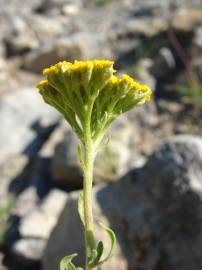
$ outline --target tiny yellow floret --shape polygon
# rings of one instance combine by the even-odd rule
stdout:
[[[63,61],[58,63],[54,65],[53,65],[48,68],[43,69],[43,75],[47,75],[46,76],[51,73],[56,73],[61,70],[64,72],[66,70],[73,65],[72,64],[72,63],[65,61]]]
[[[47,76],[48,75],[52,73],[56,73],[62,70],[63,72],[69,69],[73,71],[82,71],[86,69],[90,69],[94,67],[94,68],[98,69],[109,68],[113,68],[113,66],[114,62],[109,60],[101,60],[83,61],[79,61],[75,60],[74,63],[72,63],[65,61],[60,62],[47,68],[43,69],[43,75]],[[114,72],[115,72],[114,68],[113,71]]]
[[[74,71],[81,71],[92,68],[93,66],[93,65],[92,61],[84,61],[86,62],[82,61],[74,61],[74,62],[71,67],[71,70]]]
[[[113,75],[110,80],[109,83],[116,84],[120,81],[119,80],[118,77]]]
[[[48,81],[46,80],[42,80],[37,84],[37,88],[41,89],[40,90],[44,89],[44,86],[45,88],[48,84]]]
[[[132,79],[129,75],[123,74],[121,78],[122,82],[125,82],[129,84],[130,85],[132,85],[134,82],[133,77]]]

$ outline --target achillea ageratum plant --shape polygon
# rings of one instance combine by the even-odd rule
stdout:
[[[92,61],[76,61],[73,63],[63,61],[43,70],[43,73],[46,79],[39,82],[37,86],[45,102],[56,108],[65,118],[79,138],[81,143],[78,147],[78,156],[83,172],[84,179],[83,186],[83,191],[80,195],[78,202],[78,209],[85,231],[86,257],[86,261],[85,270],[95,270],[113,255],[116,243],[116,238],[114,232],[104,224],[100,223],[100,225],[109,235],[111,242],[111,248],[107,257],[103,258],[103,242],[95,242],[93,225],[92,198],[93,166],[95,157],[100,145],[103,141],[107,129],[116,118],[123,113],[150,100],[151,90],[147,85],[141,85],[125,74],[120,78],[114,76],[113,62],[106,60],[94,60]],[[81,270],[82,268],[73,266],[72,259],[78,254],[73,254],[62,258],[60,265],[61,270]]]

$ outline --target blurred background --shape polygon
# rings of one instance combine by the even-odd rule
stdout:
[[[0,0],[0,270],[57,270],[61,257],[72,252],[80,252],[77,263],[83,263],[84,246],[81,226],[76,210],[76,203],[79,191],[82,187],[82,174],[76,156],[77,139],[58,113],[43,102],[35,86],[40,79],[42,69],[61,60],[114,59],[118,74],[127,73],[139,81],[149,85],[154,90],[153,99],[149,104],[125,114],[114,123],[109,132],[110,143],[101,150],[96,161],[94,175],[94,212],[97,220],[102,220],[113,228],[118,238],[118,246],[114,258],[103,266],[101,270],[202,270],[202,89],[202,0],[24,0]],[[105,235],[96,225],[96,234],[98,239],[106,239]]]

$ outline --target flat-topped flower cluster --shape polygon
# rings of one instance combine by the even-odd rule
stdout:
[[[90,117],[90,123],[92,138],[95,142],[99,138],[101,134],[104,134],[109,125],[121,114],[129,110],[150,100],[152,92],[148,86],[140,84],[127,75],[123,75],[119,78],[114,75],[115,71],[113,67],[113,61],[105,60],[95,60],[91,61],[76,61],[73,63],[63,61],[43,70],[43,73],[46,79],[39,82],[37,86],[40,90],[40,92],[46,102],[54,107],[61,112],[83,142],[83,131],[86,119],[86,117]]]

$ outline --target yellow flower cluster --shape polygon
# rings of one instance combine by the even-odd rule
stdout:
[[[72,71],[82,71],[88,69],[96,68],[97,69],[110,68],[113,64],[114,63],[113,61],[105,60],[93,60],[91,61],[74,61],[74,63],[69,62],[65,61],[60,62],[43,70],[43,75],[47,75],[46,76],[52,73],[55,73],[60,72],[61,68],[63,71],[63,72],[67,70]]]
[[[119,115],[129,110],[150,100],[152,92],[148,86],[142,85],[135,81],[129,75],[124,75],[120,78],[114,75],[115,71],[113,67],[114,62],[107,60],[93,60],[91,61],[74,61],[74,63],[63,61],[43,70],[43,73],[46,79],[39,82],[37,86],[40,90],[40,92],[46,102],[54,107],[61,112],[80,137],[82,136],[83,128],[86,118],[91,113],[91,126],[96,138],[100,131],[101,130],[105,130],[114,119]]]

